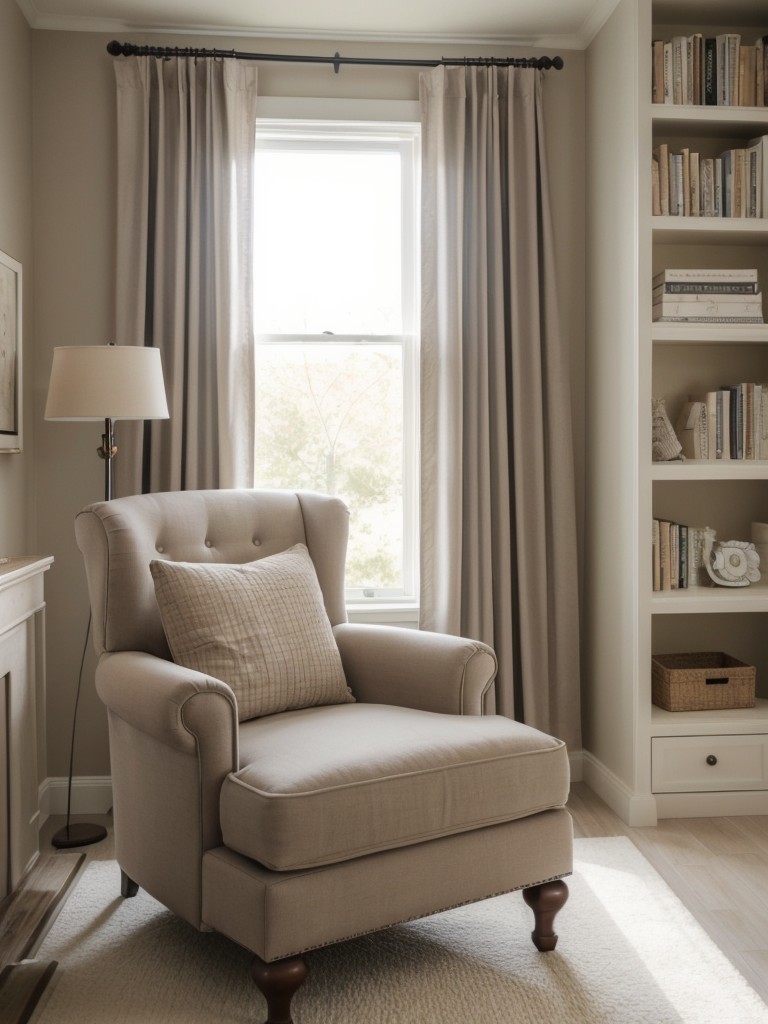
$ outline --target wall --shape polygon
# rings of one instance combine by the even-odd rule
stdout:
[[[23,268],[23,318],[25,347],[23,400],[24,404],[24,451],[20,454],[0,454],[0,556],[31,553],[30,547],[34,540],[33,522],[34,508],[31,486],[34,445],[34,405],[31,397],[34,378],[34,343],[32,317],[33,276],[32,253],[32,95],[32,33],[14,0],[0,0],[0,152],[0,249],[20,262]]]
[[[56,570],[48,578],[49,696],[49,773],[53,776],[66,774],[67,730],[88,611],[83,574],[71,522],[78,508],[103,496],[101,465],[94,452],[101,439],[97,424],[43,423],[42,412],[54,345],[105,343],[114,337],[113,277],[115,146],[113,61],[104,50],[109,37],[96,34],[35,32],[34,41],[35,250],[37,257],[35,416],[41,441],[35,481],[39,507],[38,547],[56,556]],[[565,52],[566,70],[547,75],[548,141],[555,221],[558,232],[558,278],[562,296],[563,320],[572,347],[576,417],[574,441],[581,460],[583,406],[584,268],[584,60],[582,52]],[[417,99],[418,72],[411,69],[344,67],[337,76],[329,66],[263,63],[259,71],[259,95]],[[136,36],[131,41],[282,52],[323,54],[423,56],[464,55],[460,48],[268,40]],[[105,716],[92,687],[92,657],[87,655],[75,775],[104,776],[109,770]]]

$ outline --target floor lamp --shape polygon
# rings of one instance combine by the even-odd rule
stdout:
[[[104,421],[102,444],[96,451],[105,463],[104,500],[111,500],[113,496],[113,461],[117,452],[113,422],[119,419],[141,420],[169,418],[159,349],[134,346],[93,346],[55,347],[45,413],[45,420]],[[81,663],[73,716],[68,784],[66,825],[52,837],[53,847],[64,848],[88,845],[102,840],[107,834],[103,826],[89,823],[70,823],[76,724],[82,677]]]

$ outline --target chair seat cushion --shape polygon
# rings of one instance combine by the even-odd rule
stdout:
[[[499,716],[457,716],[384,705],[359,703],[302,709],[240,724],[240,770],[227,777],[221,791],[221,823],[224,845],[274,870],[294,870],[328,864],[522,817],[565,804],[569,787],[569,765],[564,743],[524,725]]]

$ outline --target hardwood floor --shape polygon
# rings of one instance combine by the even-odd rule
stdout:
[[[575,835],[587,837],[626,835],[632,840],[715,942],[768,1004],[768,816],[671,819],[662,819],[656,827],[629,828],[582,782],[572,786],[569,808],[573,816]]]

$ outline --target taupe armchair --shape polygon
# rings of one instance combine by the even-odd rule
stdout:
[[[568,896],[563,877],[572,871],[572,827],[565,803],[569,784],[567,752],[560,740],[490,713],[496,664],[492,650],[476,641],[413,630],[348,624],[344,604],[344,571],[348,526],[348,510],[339,500],[315,494],[272,491],[224,490],[142,495],[91,505],[76,517],[76,536],[85,560],[98,660],[95,685],[108,709],[116,849],[125,897],[141,887],[197,929],[219,931],[254,954],[253,977],[267,1000],[268,1024],[291,1021],[290,1002],[306,973],[304,954],[315,948],[519,888],[534,915],[533,942],[542,952],[555,948],[554,917]],[[192,610],[193,599],[155,586],[179,570],[207,581],[207,571],[234,575],[245,587],[282,552],[310,561],[323,619],[344,671],[332,701],[301,691],[298,709],[276,711],[252,688],[257,715],[243,719],[243,699],[215,674],[172,660],[176,622]],[[194,633],[191,657],[208,656],[210,646]],[[299,610],[294,621],[303,627],[306,613]],[[250,623],[242,639],[252,641]]]

